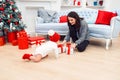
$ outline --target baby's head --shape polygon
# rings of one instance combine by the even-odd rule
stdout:
[[[55,32],[54,30],[49,30],[48,33],[49,36],[53,36]]]
[[[60,34],[59,34],[53,30],[49,30],[48,33],[50,41],[57,42],[60,40]]]

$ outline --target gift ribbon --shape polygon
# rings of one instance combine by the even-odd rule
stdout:
[[[68,49],[67,54],[70,55],[70,50],[71,46],[70,45],[66,47],[68,47]]]
[[[36,45],[40,44],[39,43],[38,39],[37,41],[36,39]]]
[[[71,43],[69,42],[67,43],[66,44],[67,49],[68,47],[67,54],[70,55],[70,49],[71,51],[70,47],[71,49]]]
[[[59,48],[61,49],[61,53],[63,53],[63,44],[59,44],[58,47]]]

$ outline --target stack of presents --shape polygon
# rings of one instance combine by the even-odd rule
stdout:
[[[19,49],[22,50],[30,48],[28,47],[43,45],[41,44],[45,42],[45,38],[42,36],[40,36],[30,37],[25,30],[21,30],[23,31],[15,32],[11,32],[7,33],[7,41],[6,41],[5,36],[1,36],[0,39],[0,46],[2,46],[6,44],[6,42],[11,43],[13,46],[18,46]],[[66,51],[66,54],[71,55],[69,54],[73,54],[73,48],[71,48],[71,43],[67,43],[66,45],[60,44],[58,45],[58,49],[59,53],[65,53]]]
[[[60,44],[58,45],[58,49],[59,53],[67,53],[65,54],[70,55],[74,53],[72,46],[71,48],[71,43],[68,42],[66,45]]]
[[[7,42],[5,36],[1,36],[0,37],[0,46],[2,46],[6,44],[6,42],[10,43],[14,46],[18,46],[19,49],[27,49],[31,46],[34,45],[38,45],[45,41],[45,38],[41,36],[35,37],[30,37],[25,30],[22,30],[18,32],[9,32],[5,33],[7,34]],[[2,35],[2,33],[0,34]]]

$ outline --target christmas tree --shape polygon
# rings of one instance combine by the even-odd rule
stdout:
[[[23,28],[26,28],[26,26],[23,22],[22,20],[21,13],[16,5],[16,2],[13,0],[1,0],[0,3],[0,30],[3,30],[1,31],[6,30],[9,32],[18,31],[25,29]]]

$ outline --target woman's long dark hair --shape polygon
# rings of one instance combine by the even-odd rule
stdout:
[[[77,31],[79,30],[81,25],[80,20],[84,19],[82,18],[80,18],[78,14],[76,12],[72,11],[67,15],[67,20],[69,28],[69,30],[72,25],[69,23],[68,17],[71,17],[76,19],[76,24],[74,26],[76,27]]]

